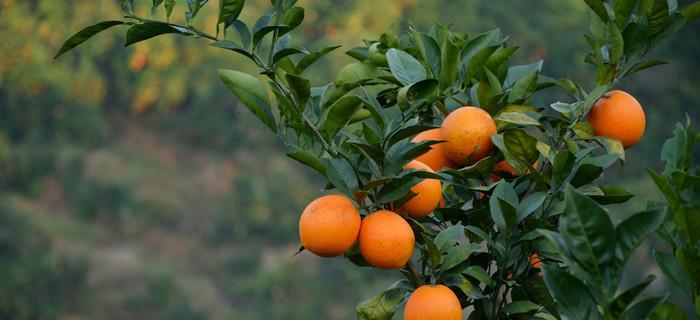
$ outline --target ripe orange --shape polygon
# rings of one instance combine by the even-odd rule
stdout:
[[[427,165],[435,171],[439,171],[446,167],[454,167],[456,166],[454,162],[447,158],[444,152],[444,142],[431,145],[431,150],[426,153],[421,155],[415,159]],[[420,142],[430,140],[443,140],[440,127],[422,132],[415,136],[412,141],[415,142]]]
[[[608,92],[599,99],[591,109],[588,120],[591,125],[594,129],[597,136],[603,136],[612,137],[620,140],[625,148],[629,148],[638,142],[644,134],[645,128],[645,114],[643,109],[639,102],[631,95],[623,91],[617,90],[613,90]]]
[[[404,320],[462,320],[462,307],[456,295],[447,287],[443,285],[423,285],[415,290],[409,298],[406,304],[404,312]]]
[[[380,210],[365,217],[362,221],[359,238],[359,244],[360,252],[367,262],[376,267],[384,269],[398,269],[404,266],[410,259],[413,253],[415,242],[414,234],[409,224],[400,216],[392,211],[384,210]]]
[[[341,195],[327,195],[319,198],[313,201],[304,209],[299,222],[299,233],[302,245],[308,250],[322,257],[331,257],[339,255],[343,253],[351,247],[357,240],[361,224],[361,218],[359,213],[350,199]]]
[[[398,211],[402,213],[406,213],[412,218],[421,218],[430,214],[441,203],[442,197],[442,188],[440,180],[434,179],[425,179],[415,185],[410,190],[417,194],[403,205]],[[422,170],[430,172],[434,172],[430,167],[418,161],[414,160],[404,166],[404,169],[411,169]]]
[[[452,112],[444,119],[441,130],[442,136],[447,142],[443,144],[443,149],[445,154],[449,159],[458,164],[473,163],[489,155],[493,147],[491,136],[497,133],[496,125],[492,117],[485,111],[479,108],[473,107],[462,107]]]
[[[498,162],[494,167],[494,172],[491,176],[491,178],[494,182],[498,181],[502,178],[494,173],[496,172],[506,172],[511,174],[512,175],[517,175],[517,170],[505,160],[502,161]],[[536,162],[531,166],[536,169],[538,168],[538,163]],[[529,174],[530,170],[528,170]]]

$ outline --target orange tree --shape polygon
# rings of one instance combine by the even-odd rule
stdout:
[[[591,11],[590,31],[584,35],[590,49],[585,61],[596,68],[596,81],[590,90],[566,78],[554,78],[541,74],[542,61],[524,65],[511,65],[509,59],[517,50],[498,29],[473,36],[436,23],[427,33],[411,28],[401,35],[387,33],[345,52],[357,61],[344,66],[333,81],[313,85],[303,72],[337,46],[311,50],[294,45],[290,33],[303,22],[304,10],[293,0],[271,0],[271,10],[250,25],[238,19],[245,0],[220,0],[216,34],[208,34],[195,26],[196,16],[208,0],[186,0],[185,23],[170,22],[177,0],[153,0],[152,15],[163,10],[165,21],[136,15],[133,0],[121,0],[124,19],[100,22],[81,31],[68,39],[57,55],[65,53],[100,32],[113,27],[126,28],[126,46],[168,33],[207,40],[213,46],[244,56],[259,68],[258,76],[221,68],[218,74],[240,101],[289,147],[288,156],[321,173],[328,181],[325,189],[337,195],[318,198],[305,209],[300,222],[300,237],[308,250],[321,256],[342,255],[356,265],[398,270],[406,277],[375,297],[357,304],[357,317],[363,319],[390,319],[403,304],[405,319],[462,319],[465,308],[471,318],[608,319],[675,318],[668,305],[655,311],[669,296],[639,297],[654,277],[626,289],[620,288],[623,268],[633,250],[665,221],[672,226],[678,221],[667,218],[667,207],[656,204],[614,225],[604,205],[624,202],[634,196],[621,187],[604,183],[603,172],[617,161],[625,161],[624,152],[642,137],[646,121],[641,104],[631,95],[613,89],[627,76],[664,62],[646,58],[650,49],[700,14],[700,1],[681,8],[674,0],[585,0]],[[568,93],[569,100],[539,107],[532,97],[540,90],[551,89]]]

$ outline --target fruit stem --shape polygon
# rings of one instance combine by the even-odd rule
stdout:
[[[417,288],[421,286],[426,283],[425,282],[421,276],[416,270],[413,265],[414,264],[410,261],[409,261],[404,268],[411,276],[408,280]]]

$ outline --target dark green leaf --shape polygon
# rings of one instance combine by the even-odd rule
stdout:
[[[303,22],[304,16],[304,9],[299,7],[292,7],[286,11],[284,17],[283,15],[282,21],[287,27],[281,30],[281,31],[278,35],[282,35],[292,30],[297,27]]]
[[[640,301],[633,305],[622,314],[621,320],[628,320],[647,319],[654,309],[665,301],[671,293],[667,293],[666,295],[661,297],[647,298]]]
[[[615,3],[615,16],[616,22],[619,28],[622,29],[624,28],[639,0],[617,0]]]
[[[332,185],[341,192],[350,197],[354,197],[353,193],[358,187],[358,181],[354,171],[350,164],[346,160],[338,158],[324,158],[323,161],[327,169],[327,177]]]
[[[620,186],[603,185],[598,187],[602,191],[602,195],[590,195],[594,200],[600,204],[604,205],[609,204],[621,203],[625,202],[635,196]]]
[[[515,82],[524,77],[534,72],[540,72],[542,68],[543,64],[542,60],[531,64],[525,65],[514,66],[509,68],[506,78],[503,85],[506,88],[511,88]]]
[[[662,30],[664,24],[669,16],[669,11],[668,4],[667,0],[654,0],[651,9],[648,15],[649,17],[649,23],[648,34],[651,36],[655,35]]]
[[[539,305],[530,301],[524,300],[517,300],[519,301],[514,301],[506,305],[503,310],[505,312],[508,314],[519,314],[531,312],[540,309]]]
[[[251,75],[234,70],[220,69],[218,71],[219,75],[232,92],[236,95],[243,104],[250,110],[266,125],[274,132],[276,132],[276,122],[271,112],[268,100],[267,95],[259,79]]]
[[[289,87],[297,101],[300,108],[303,110],[307,103],[310,97],[311,91],[311,86],[310,81],[306,79],[296,75],[290,74],[286,74],[285,77],[289,85]]]
[[[450,248],[447,252],[444,260],[442,266],[442,270],[445,271],[449,270],[459,265],[468,259],[480,246],[476,244],[468,243],[467,244],[463,244]]]
[[[168,21],[176,4],[176,0],[165,0],[164,7],[165,5],[166,11],[166,18]]]
[[[688,295],[692,297],[694,293],[694,286],[690,276],[688,274],[681,266],[673,255],[655,250],[653,254],[657,263],[665,275],[669,278]]]
[[[534,70],[521,78],[514,83],[512,89],[508,95],[508,103],[513,104],[524,101],[526,99],[535,91],[537,84],[537,79],[538,71]]]
[[[245,0],[220,0],[219,15],[218,20],[218,24],[225,23],[225,27],[230,26],[237,18],[241,12],[245,4]]]
[[[542,268],[544,282],[555,300],[557,301],[557,305],[560,313],[570,319],[585,319],[589,320],[602,319],[598,311],[597,312],[596,304],[591,295],[586,285],[569,273],[555,266],[545,265]]]
[[[531,136],[524,131],[520,130],[509,130],[504,133],[503,138],[504,145],[508,152],[504,154],[507,161],[516,168],[519,173],[524,173],[530,170],[531,166],[539,158],[539,153],[536,148],[537,139]]]
[[[235,20],[234,22],[233,20],[232,26],[237,32],[240,38],[243,48],[249,48],[251,43],[252,38],[251,33],[249,29],[245,23],[239,20]]]
[[[590,198],[581,194],[568,185],[565,191],[566,210],[560,219],[559,229],[565,243],[571,253],[596,280],[604,281],[612,265],[615,254],[615,231],[606,210]]]
[[[185,29],[179,28],[166,23],[156,22],[145,22],[147,23],[138,24],[131,27],[127,32],[127,38],[125,46],[128,46],[138,42],[146,40],[160,35],[167,34],[175,34],[190,35]]]
[[[624,220],[616,227],[617,243],[615,258],[618,269],[622,269],[627,260],[632,253],[650,233],[654,232],[662,223],[666,216],[666,211],[662,207],[641,212],[631,216]]]
[[[393,49],[389,49],[386,54],[386,55],[391,72],[394,76],[398,80],[405,85],[409,85],[422,80],[426,79],[426,72],[422,64],[412,56],[404,51]]]
[[[506,234],[510,232],[510,229],[516,221],[516,213],[515,209],[518,205],[518,197],[512,185],[504,180],[500,180],[494,190],[490,199],[489,200],[491,215],[499,231]]]
[[[326,168],[322,161],[318,157],[312,153],[308,151],[300,149],[297,149],[296,151],[288,153],[287,154],[290,158],[294,159],[303,164],[317,171],[325,176],[326,174]]]
[[[253,55],[242,47],[234,42],[226,40],[220,40],[210,44],[211,46],[225,49],[233,51],[242,55],[254,61],[255,59]]]
[[[320,123],[320,128],[331,137],[338,133],[341,129],[347,125],[352,116],[362,105],[362,101],[359,97],[347,95],[338,100],[326,110],[323,113]]]
[[[116,25],[121,25],[126,24],[122,21],[104,21],[85,28],[80,31],[69,38],[63,45],[59,51],[54,58],[55,59],[74,48],[83,43],[89,39],[93,36]]]
[[[603,4],[603,0],[585,0],[586,3],[603,22],[606,22],[610,20],[610,18],[607,13],[607,11],[604,6]]]
[[[464,227],[460,225],[453,225],[439,232],[437,236],[435,237],[434,242],[437,248],[442,252],[446,252],[450,248],[455,246],[459,240],[463,237],[464,233]]]
[[[311,52],[311,53],[305,56],[298,62],[295,70],[296,74],[300,74],[304,72],[307,68],[317,61],[322,57],[332,51],[340,47],[341,46],[334,46],[332,47],[327,47],[315,52]]]
[[[639,284],[634,286],[619,294],[613,299],[609,305],[607,314],[613,319],[619,319],[622,314],[642,291],[656,278],[653,275],[648,277],[645,281]]]
[[[415,177],[405,177],[396,179],[385,185],[380,192],[378,196],[378,202],[383,203],[389,203],[397,201],[402,198],[409,194],[411,188],[416,184],[423,180],[423,179]]]

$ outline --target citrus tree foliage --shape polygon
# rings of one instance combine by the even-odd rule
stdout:
[[[659,229],[658,233],[672,248],[671,252],[654,251],[654,258],[663,272],[673,283],[679,287],[684,295],[690,298],[695,307],[695,316],[700,315],[700,292],[698,288],[700,284],[700,270],[696,264],[700,259],[700,244],[698,236],[694,230],[700,223],[700,167],[692,163],[691,159],[694,144],[698,139],[690,129],[690,120],[684,126],[679,123],[675,129],[673,137],[668,139],[663,147],[661,157],[666,165],[663,171],[659,173],[648,171],[650,175],[665,198],[667,203],[659,204],[650,203],[650,207],[655,207],[670,211]],[[659,319],[688,319],[681,309],[671,303],[667,302],[655,312]]]
[[[596,101],[627,76],[664,62],[646,57],[650,49],[700,14],[698,1],[681,8],[672,0],[585,0],[591,12],[590,30],[584,35],[590,50],[584,61],[596,67],[596,84],[583,86],[565,78],[553,78],[541,73],[543,61],[513,66],[509,59],[518,51],[498,29],[475,35],[451,30],[449,25],[436,24],[429,30],[409,29],[400,35],[388,32],[345,53],[356,60],[342,68],[333,81],[320,84],[304,77],[307,69],[339,46],[309,49],[295,45],[291,32],[303,22],[306,12],[292,0],[272,0],[270,11],[253,21],[239,20],[245,0],[186,0],[185,24],[169,22],[177,1],[153,1],[151,10],[164,18],[158,21],[137,15],[134,1],[122,0],[123,19],[99,22],[71,36],[57,54],[57,58],[103,31],[118,29],[126,32],[126,46],[166,34],[205,39],[210,45],[244,57],[259,69],[258,75],[220,68],[219,76],[244,105],[289,147],[288,156],[317,171],[329,180],[326,187],[353,198],[363,215],[376,210],[398,207],[415,195],[409,189],[423,179],[440,179],[444,186],[445,205],[428,217],[409,221],[416,237],[418,253],[401,271],[405,278],[377,296],[357,305],[359,319],[390,319],[414,288],[427,283],[446,284],[457,294],[463,307],[472,306],[470,319],[520,317],[575,319],[642,319],[652,313],[668,296],[639,297],[654,277],[628,288],[620,288],[623,266],[643,239],[662,225],[671,241],[687,227],[675,219],[667,219],[667,208],[655,205],[618,223],[612,221],[604,205],[627,202],[633,195],[619,186],[602,183],[603,172],[614,163],[625,160],[623,145],[616,139],[596,136],[585,118]],[[497,121],[498,133],[491,138],[496,150],[477,162],[432,173],[401,168],[439,141],[410,142],[417,133],[438,127],[449,112],[466,105],[481,107]],[[208,33],[195,26],[202,7],[217,5],[216,33]],[[561,90],[570,98],[545,107],[533,105],[533,96],[542,90]],[[494,165],[504,159],[517,173],[492,180]],[[355,247],[344,255],[357,266],[368,266]],[[536,254],[543,263],[541,270],[529,260]],[[677,202],[670,201],[671,212],[684,212]],[[677,178],[678,174],[654,179],[658,183]],[[665,160],[670,160],[669,147],[665,147]],[[662,189],[673,198],[673,189]],[[683,242],[671,242],[682,248]]]

